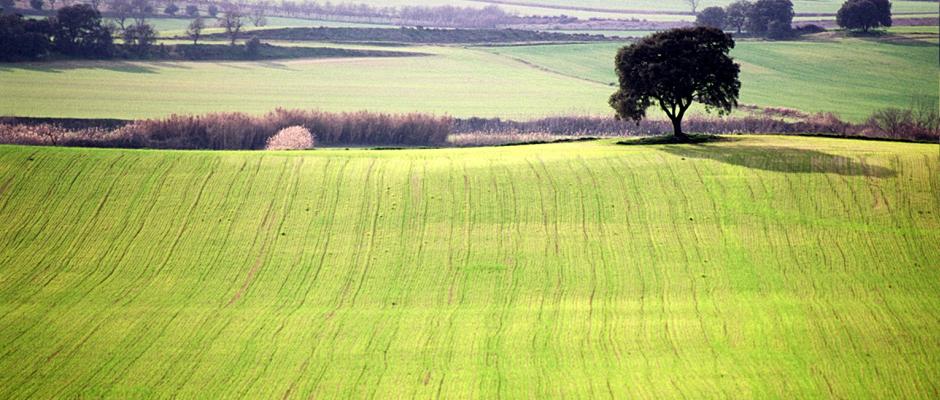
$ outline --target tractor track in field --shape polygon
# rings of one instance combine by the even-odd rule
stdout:
[[[588,83],[600,85],[607,87],[611,86],[611,82],[605,82],[583,77],[575,74],[571,74],[555,70],[528,60],[518,57],[508,55],[492,50],[479,50],[481,51],[519,63],[529,68],[542,72],[570,79],[572,79]]]

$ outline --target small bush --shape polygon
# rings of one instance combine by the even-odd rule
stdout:
[[[314,138],[310,131],[301,126],[293,126],[282,129],[276,134],[267,140],[265,150],[297,150],[310,149],[314,147]]]

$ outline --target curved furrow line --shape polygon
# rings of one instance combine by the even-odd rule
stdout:
[[[555,257],[559,262],[563,259],[560,249],[561,240],[559,230],[559,222],[561,211],[559,200],[559,190],[552,173],[548,168],[541,157],[536,156],[546,181],[551,189],[552,207],[553,220],[552,225],[552,234],[554,238],[556,252]],[[565,272],[565,267],[566,263],[560,262],[557,265],[557,275],[554,299],[553,303],[554,309],[552,321],[561,321],[560,317],[563,309],[563,302],[566,292],[566,284],[569,278]],[[549,336],[546,340],[545,346],[547,347],[551,338],[559,338],[564,337],[562,324],[555,322],[549,328]],[[576,282],[572,278],[572,283]]]
[[[354,232],[361,233],[365,230],[368,224],[373,199],[369,192],[371,186],[375,186],[375,190],[381,195],[381,189],[380,185],[374,183],[373,170],[377,159],[372,159],[367,169],[362,187],[364,191],[360,205],[360,211],[357,213],[358,219],[355,225]],[[335,313],[344,306],[347,294],[355,279],[356,268],[349,268],[344,281],[343,287],[336,293],[334,310]],[[361,247],[356,250],[349,265],[353,267],[358,267],[363,253]]]
[[[343,285],[336,289],[331,308],[324,318],[324,325],[331,320],[335,320],[332,335],[326,340],[320,341],[328,347],[326,365],[332,363],[336,354],[337,343],[349,319],[346,314],[353,312],[349,310],[338,316],[344,309],[349,291],[355,279],[357,270],[350,267],[341,280]],[[375,196],[381,196],[381,185],[374,183],[373,173],[377,159],[372,158],[365,172],[362,199],[360,203],[357,221],[352,228],[357,237],[361,237],[369,223],[370,219],[373,198],[368,191],[374,186],[376,192]],[[324,368],[314,381],[312,391],[315,392],[328,372],[328,368]],[[357,250],[347,265],[352,266],[359,266],[362,252],[357,246]]]
[[[625,185],[625,194],[629,195],[636,206],[638,217],[642,216],[643,220],[638,225],[644,227],[648,238],[653,239],[652,225],[647,210],[643,197],[644,192],[639,189],[638,185],[642,182],[634,167],[628,164],[625,157],[617,157],[617,161],[628,175],[632,184],[632,190],[628,190]],[[647,329],[648,321],[652,320],[646,313],[647,295],[647,288],[646,279],[640,265],[636,263],[637,276],[642,280],[641,287],[642,291],[639,295],[639,320],[640,338],[649,338],[649,333]],[[645,343],[637,343],[636,349],[643,359],[646,366],[645,371],[653,371],[649,357],[643,349]],[[650,265],[655,267],[658,257],[655,247],[649,243],[645,248],[648,252]],[[659,275],[658,268],[651,268],[654,277],[653,282],[648,286],[664,285],[663,279]],[[640,237],[634,242],[640,242]],[[665,314],[660,316],[665,319]]]
[[[39,163],[34,161],[38,153],[42,150],[36,149],[22,160],[28,161],[27,167],[23,170],[10,168],[10,175],[3,187],[4,190],[0,191],[0,215],[5,215],[8,206],[11,202],[13,195],[5,196],[9,193],[19,192],[14,184],[21,182],[29,182],[33,181],[33,174],[38,168]],[[70,163],[67,167],[71,165]]]
[[[699,275],[692,271],[693,266],[683,242],[682,249],[686,259],[685,267],[690,283],[692,306],[704,340],[712,356],[713,368],[717,374],[719,371],[719,356],[715,347],[715,341],[711,336],[708,329],[708,325],[701,309],[698,285],[699,281]],[[693,192],[701,192],[705,189],[692,188],[690,182],[683,185],[679,183],[680,180],[673,163],[666,161],[664,163],[671,176],[671,181],[675,183],[676,189],[681,195],[685,205],[685,210],[687,215],[693,215],[693,204],[688,195],[687,190]],[[703,243],[704,236],[697,233],[698,222],[690,225],[689,231],[692,236],[691,243]],[[694,251],[695,260],[705,260],[699,246],[690,246]],[[689,217],[690,222],[694,217]],[[689,163],[694,163],[694,161],[689,161]],[[677,221],[674,217],[673,221]]]
[[[580,176],[575,170],[570,160],[565,164],[569,170],[575,177],[577,185],[578,196],[578,210],[580,222],[582,241],[581,246],[584,252],[585,261],[587,262],[590,269],[590,276],[589,283],[590,289],[588,297],[588,311],[585,320],[587,324],[586,332],[581,336],[581,354],[582,362],[587,361],[583,351],[592,347],[593,339],[594,300],[596,296],[598,281],[597,265],[591,250],[592,239],[588,232],[586,209],[584,202],[585,195],[584,190],[584,184]]]
[[[32,269],[30,273],[22,275],[17,285],[32,289],[22,301],[18,302],[17,307],[0,316],[0,320],[6,319],[8,315],[13,315],[31,304],[28,299],[32,298],[46,289],[48,284],[60,274],[57,273],[49,274],[43,283],[36,284],[29,284],[24,281],[32,282],[39,278],[40,275],[49,271],[54,266],[50,265],[44,268],[40,268],[45,262],[46,257],[51,254],[58,254],[58,251],[50,251],[42,253]],[[16,349],[15,343],[37,328],[41,330],[45,328],[43,318],[37,318],[34,322],[25,328],[20,324],[12,323],[7,326],[12,327],[19,327],[20,331],[8,341],[9,349]],[[57,296],[52,296],[51,307],[55,307],[65,297],[74,295],[73,291],[60,291]],[[64,247],[65,240],[60,240],[54,249],[58,250]],[[117,161],[109,165],[107,170],[112,169]],[[9,354],[5,352],[0,358],[1,361]],[[112,181],[109,187],[113,187],[116,181]],[[82,282],[88,275],[82,275]],[[0,332],[0,335],[6,336],[6,332]],[[44,223],[44,230],[47,223]],[[44,314],[42,311],[37,314]],[[91,199],[86,199],[86,201],[91,201]],[[81,171],[80,173],[75,176],[81,175]]]
[[[362,289],[364,283],[367,276],[371,271],[374,259],[373,253],[375,248],[375,239],[378,233],[378,228],[379,220],[383,215],[383,211],[382,207],[384,196],[382,190],[386,168],[381,168],[377,181],[377,194],[369,228],[369,238],[365,256],[366,258],[355,290],[350,300],[350,305],[354,307]]]
[[[54,180],[46,185],[45,191],[34,199],[25,200],[24,209],[12,216],[4,219],[4,223],[17,228],[3,231],[9,232],[4,248],[7,257],[0,261],[0,265],[8,265],[15,255],[30,254],[34,253],[24,251],[23,247],[35,243],[27,240],[27,235],[31,232],[37,232],[30,236],[34,241],[38,232],[34,229],[38,224],[47,222],[45,218],[36,218],[45,215],[46,199],[57,199],[59,196],[53,196],[61,186],[65,185],[65,179]],[[48,174],[54,176],[63,176],[70,171],[75,170],[73,180],[88,172],[78,163],[69,162]],[[35,266],[29,271],[25,271],[21,279],[24,279],[33,275],[31,271],[39,266]],[[16,281],[14,287],[21,287],[25,285],[21,281]],[[30,188],[25,193],[33,193],[36,188]],[[43,182],[34,182],[37,187]]]
[[[154,278],[160,275],[168,264],[171,258],[176,254],[176,250],[179,245],[182,238],[187,232],[191,226],[192,213],[200,204],[202,200],[208,183],[216,173],[216,166],[219,160],[215,160],[215,165],[209,168],[209,172],[199,186],[195,200],[187,207],[185,216],[182,220],[182,225],[175,234],[173,240],[165,254],[162,261],[158,265],[152,272],[146,280],[152,283]],[[130,304],[141,292],[139,290],[137,295],[131,297],[125,304]]]
[[[317,265],[308,283],[305,275],[304,279],[301,286],[305,287],[301,302],[297,308],[304,307],[313,287],[318,281],[330,249],[331,239],[333,235],[336,217],[345,179],[342,179],[350,160],[346,159],[344,163],[338,168],[336,175],[337,177],[334,183],[333,200],[329,207],[325,212],[330,216],[327,223],[319,230],[320,235],[324,237],[319,259],[317,261]],[[313,218],[310,226],[313,227]]]
[[[593,225],[597,230],[599,240],[596,241],[600,263],[603,269],[604,294],[603,299],[601,329],[607,342],[601,341],[601,348],[606,355],[612,353],[619,364],[621,353],[611,331],[610,316],[612,305],[617,304],[616,293],[621,291],[612,289],[612,285],[618,281],[611,273],[611,263],[606,253],[610,249],[610,245],[614,242],[608,233],[606,226],[614,222],[604,216],[604,210],[615,207],[612,204],[609,208],[602,198],[601,193],[608,193],[607,188],[601,186],[593,167],[582,157],[578,155],[577,160],[590,179],[590,183],[588,192],[593,193],[595,214],[595,221]],[[607,379],[611,379],[609,373],[612,367],[611,357],[603,357],[608,370]]]
[[[97,222],[104,206],[111,197],[114,189],[120,180],[126,177],[127,171],[135,165],[140,162],[140,158],[136,158],[130,165],[123,166],[121,172],[117,177],[112,179],[107,188],[105,194],[97,205],[93,215],[88,223],[84,224],[82,231],[76,236],[72,243],[78,243],[84,246],[91,246],[85,242],[85,238],[93,236],[93,232],[101,230],[108,230],[104,227],[98,228]],[[101,268],[101,262],[93,263],[94,268],[82,274],[80,279],[71,286],[76,290],[81,289],[88,280],[97,274]],[[121,229],[112,237],[117,238],[122,237],[128,226],[127,224],[121,224]],[[110,246],[105,246],[99,259],[106,257],[114,249]],[[99,286],[96,284],[86,290],[78,297],[86,297]],[[78,251],[70,244],[65,252],[67,254],[74,254]],[[125,212],[125,216],[119,221],[125,221],[132,211],[130,206]],[[62,264],[62,270],[68,270],[68,266],[73,263],[67,261]],[[107,170],[108,172],[112,170],[120,157],[111,164]],[[43,286],[49,283],[55,277],[51,277]]]
[[[269,249],[274,246],[279,236],[276,230],[273,234],[273,240],[271,230],[274,223],[275,206],[278,200],[278,196],[272,195],[266,206],[260,225],[256,231],[250,249],[258,248],[251,267],[242,283],[226,304],[226,307],[233,305],[246,295],[261,268],[270,257]],[[277,177],[274,182],[282,182],[285,168],[282,166],[279,170]],[[288,164],[289,160],[284,158],[284,167]],[[278,223],[278,228],[283,221],[283,217]]]
[[[143,184],[141,184],[138,193],[131,202],[132,204],[138,202],[147,205],[144,212],[140,213],[137,219],[141,219],[141,222],[130,236],[130,240],[126,240],[126,245],[119,251],[116,246],[110,246],[107,251],[103,253],[96,263],[104,263],[107,256],[115,253],[119,253],[115,261],[111,263],[112,267],[95,285],[99,287],[103,286],[112,276],[127,255],[129,250],[137,240],[139,236],[146,224],[156,205],[156,201],[143,201],[145,194],[152,193],[154,187],[159,188],[163,185],[170,171],[176,164],[170,164],[163,172],[156,172]],[[132,212],[137,210],[129,207],[127,214],[121,219],[125,221],[133,221]],[[122,229],[120,237],[125,232],[127,225],[125,225],[125,229]],[[181,160],[177,157],[176,161]]]
[[[664,282],[662,285],[661,298],[661,311],[664,321],[664,337],[668,343],[674,356],[678,359],[682,359],[679,347],[676,342],[676,334],[675,329],[670,330],[668,321],[670,320],[668,310],[671,308],[669,300],[669,284]],[[678,253],[684,256],[683,265],[686,269],[686,275],[691,277],[691,273],[688,269],[689,259],[682,238],[676,225],[676,221],[683,221],[684,217],[675,215],[674,207],[666,207],[667,216],[666,221],[674,221],[668,225],[671,229],[671,233],[679,249]],[[662,184],[657,186],[663,191],[662,197],[669,198],[669,193],[665,188],[666,179],[663,174],[660,168],[654,169],[657,181]],[[678,183],[673,178],[670,182],[674,188],[678,188]],[[649,156],[644,153],[644,161],[651,163]]]

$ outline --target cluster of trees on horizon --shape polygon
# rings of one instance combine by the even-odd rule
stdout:
[[[492,5],[480,8],[445,5],[437,6],[374,6],[365,4],[340,3],[285,0],[281,2],[243,2],[192,0],[182,8],[172,0],[158,0],[163,4],[162,13],[170,17],[181,16],[198,17],[202,8],[207,16],[215,18],[222,9],[239,9],[256,26],[266,25],[266,15],[331,19],[353,18],[373,22],[447,27],[488,28],[517,24],[561,24],[579,21],[576,17],[562,16],[520,16],[507,12],[498,6]],[[90,4],[94,9],[120,20],[128,19],[130,15],[157,15],[160,11],[155,0],[83,0],[76,4]],[[56,11],[56,0],[29,0],[30,6],[37,11],[48,10]],[[14,0],[0,0],[0,5],[6,10],[13,10]]]
[[[792,36],[792,21],[794,16],[793,5],[790,0],[758,0],[753,3],[747,0],[738,0],[725,7],[707,7],[697,14],[696,25],[712,27],[724,30],[734,30],[739,34],[745,31],[750,35],[775,39],[782,39]]]

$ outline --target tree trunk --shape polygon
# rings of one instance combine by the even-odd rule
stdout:
[[[688,136],[682,131],[681,122],[681,117],[672,117],[671,120],[674,130],[674,136],[678,139],[682,141],[688,141]]]

